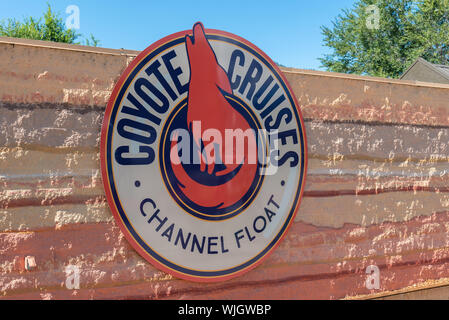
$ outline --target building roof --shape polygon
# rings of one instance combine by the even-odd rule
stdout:
[[[432,82],[445,83],[449,83],[449,65],[445,65],[435,64],[429,62],[422,58],[418,58],[401,76],[400,79],[409,80],[414,80]]]
[[[447,79],[449,79],[449,66],[447,65],[443,65],[433,64],[433,66],[434,66],[444,74],[445,74]]]

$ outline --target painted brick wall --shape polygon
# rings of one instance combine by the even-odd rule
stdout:
[[[106,103],[116,80],[137,52],[94,48],[0,38],[0,298],[13,299],[107,298],[174,299],[186,298],[261,299],[331,299],[378,296],[400,290],[407,292],[417,287],[449,284],[449,86],[291,69],[283,69],[299,101],[305,121],[309,148],[309,164],[305,194],[295,222],[280,247],[260,266],[243,276],[223,283],[200,284],[179,280],[157,270],[139,256],[128,244],[114,222],[104,197],[99,166],[99,134]],[[65,288],[65,267],[74,264],[81,270],[79,291]],[[380,290],[367,290],[365,268],[373,263],[380,268]],[[26,271],[25,256],[35,257],[36,267]]]

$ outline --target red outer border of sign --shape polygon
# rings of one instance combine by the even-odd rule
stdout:
[[[188,275],[169,268],[156,260],[144,250],[140,246],[130,233],[123,223],[115,205],[107,179],[106,150],[106,135],[109,124],[111,112],[116,97],[124,82],[130,73],[143,57],[161,45],[173,39],[192,33],[192,30],[186,30],[175,33],[161,39],[151,45],[139,54],[128,66],[121,75],[112,92],[107,105],[101,129],[101,138],[100,155],[102,179],[107,201],[115,219],[126,239],[139,254],[157,268],[163,271],[182,279],[197,282],[215,282],[228,280],[239,276],[253,269],[265,261],[280,244],[283,240],[291,226],[296,216],[303,195],[307,173],[308,159],[307,138],[303,118],[298,106],[298,102],[290,85],[284,75],[275,63],[261,50],[257,46],[238,36],[224,31],[213,29],[205,29],[206,34],[210,33],[217,34],[233,38],[249,46],[261,54],[275,69],[279,74],[286,85],[295,102],[303,132],[304,142],[304,173],[303,182],[296,207],[292,217],[282,236],[280,238],[266,254],[253,264],[245,268],[234,273],[222,276],[212,277],[201,277]]]

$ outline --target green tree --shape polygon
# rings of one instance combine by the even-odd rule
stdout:
[[[14,19],[3,20],[0,24],[0,36],[32,39],[50,41],[61,42],[75,44],[81,44],[93,46],[97,46],[100,40],[96,39],[91,33],[90,38],[81,38],[83,36],[71,29],[67,29],[65,23],[58,13],[53,12],[49,4],[48,5],[47,10],[42,18],[27,17],[22,21]],[[77,41],[80,37],[82,41]]]
[[[421,57],[433,63],[449,64],[449,0],[359,0],[354,5],[352,9],[343,11],[332,23],[331,29],[322,25],[322,33],[324,37],[324,44],[332,49],[331,53],[320,58],[322,65],[330,71],[347,73],[366,74],[376,76],[396,78],[401,75],[414,60]],[[372,22],[376,19],[376,13],[378,13],[378,24]],[[374,5],[376,10],[371,10]]]

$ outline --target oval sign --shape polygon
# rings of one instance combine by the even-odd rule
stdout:
[[[156,267],[180,278],[196,281],[221,281],[237,276],[255,267],[275,249],[285,235],[296,214],[304,187],[307,161],[307,150],[304,124],[294,95],[286,80],[276,65],[258,48],[244,39],[226,32],[204,28],[201,23],[196,23],[192,29],[173,34],[158,41],[139,54],[126,69],[113,90],[106,110],[101,133],[101,170],[106,196],[117,223],[130,243],[142,256]]]

